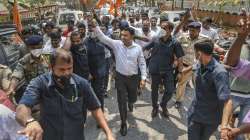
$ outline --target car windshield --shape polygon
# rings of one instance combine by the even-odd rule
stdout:
[[[70,20],[69,19],[75,20],[75,17],[73,13],[68,13],[66,14],[61,14],[59,20],[59,24],[63,25],[64,24],[68,24],[66,23]]]
[[[170,13],[169,12],[168,17],[170,20],[171,21],[172,21],[176,18],[180,18],[180,14],[176,13]]]

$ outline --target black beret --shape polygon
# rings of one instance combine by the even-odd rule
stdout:
[[[127,28],[129,27],[129,23],[126,21],[122,20],[120,23],[120,29]]]
[[[188,27],[191,28],[200,29],[201,28],[201,24],[198,22],[190,22],[192,23],[188,24]]]
[[[32,45],[30,46],[35,45],[39,45],[43,43],[43,37],[39,35],[33,35],[29,36],[26,40],[25,38],[25,44],[28,45]]]

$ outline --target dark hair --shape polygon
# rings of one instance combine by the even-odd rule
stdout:
[[[73,31],[71,34],[70,39],[73,40],[71,39],[75,36],[80,36],[80,33],[77,31]]]
[[[213,54],[214,44],[210,39],[204,39],[200,40],[196,42],[195,41],[194,47],[196,51],[200,51],[206,54],[211,55]]]
[[[61,37],[61,33],[58,31],[52,31],[49,35],[51,39],[60,39]]]
[[[130,27],[125,27],[127,28],[124,28],[120,31],[128,31],[132,36],[136,34],[135,33],[134,29]]]
[[[86,29],[86,27],[84,23],[83,22],[79,22],[77,25],[78,28],[82,28]]]
[[[151,17],[151,19],[159,20],[158,19],[157,17]]]
[[[55,30],[61,34],[62,33],[62,29],[59,27],[54,27],[52,31],[53,32]]]
[[[113,19],[111,23],[112,26],[114,23],[118,23],[121,22],[117,19]]]
[[[60,59],[64,62],[68,64],[72,63],[73,61],[72,55],[71,52],[66,50],[62,48],[57,48],[59,49],[55,49],[57,50],[51,54],[50,59],[50,63],[52,67],[56,65],[57,60]]]

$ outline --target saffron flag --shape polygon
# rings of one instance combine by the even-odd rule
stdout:
[[[111,0],[110,1],[110,6],[111,4],[109,11],[110,14],[115,15],[115,11],[116,9],[117,15],[120,15],[119,10],[119,9],[122,5],[123,4],[123,0],[116,0],[116,3],[115,3]]]
[[[96,9],[97,7],[98,9],[102,8],[102,6],[108,1],[106,0],[99,0],[96,5]]]
[[[18,33],[19,32],[21,32],[22,28],[21,20],[20,15],[18,9],[18,5],[17,0],[14,0],[13,11],[12,9],[13,19],[13,23],[16,25]]]

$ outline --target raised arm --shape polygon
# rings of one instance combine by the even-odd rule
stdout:
[[[42,135],[43,131],[41,126],[40,126],[39,122],[33,119],[31,114],[31,110],[32,106],[37,104],[40,96],[41,91],[40,86],[42,84],[38,78],[36,78],[31,81],[23,95],[22,99],[21,99],[17,108],[16,117],[17,121],[23,126],[25,127],[24,129],[19,131],[19,132],[17,133],[26,135],[30,138],[28,139],[42,140]]]
[[[186,23],[187,24],[189,18],[191,17],[190,12],[187,12],[185,15],[183,20],[178,24],[173,32],[173,34],[174,36],[179,33],[179,32],[183,27]]]
[[[227,57],[225,61],[225,65],[228,65],[233,67],[236,66],[239,61],[240,57],[241,50],[246,38],[248,35],[250,31],[250,26],[249,28],[250,24],[246,22],[248,22],[248,21],[245,16],[244,22],[242,26],[238,31],[238,35],[236,39],[232,45],[228,52]]]
[[[105,35],[100,29],[99,26],[97,26],[94,28],[94,32],[96,33],[98,39],[103,43],[109,47],[113,50],[116,48],[117,44],[118,42],[118,44],[122,42],[118,40],[114,40]]]

